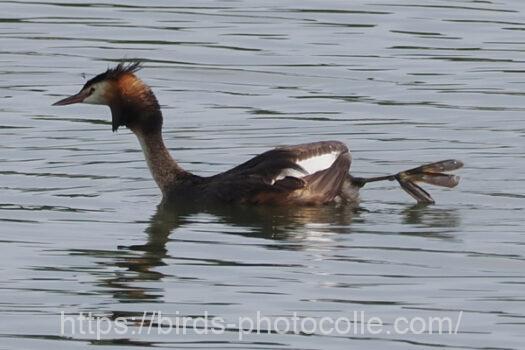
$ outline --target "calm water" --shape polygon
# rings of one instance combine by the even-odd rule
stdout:
[[[432,347],[467,349],[523,349],[525,345],[525,253],[524,218],[525,178],[525,2],[517,0],[481,1],[460,0],[296,1],[127,1],[101,2],[0,1],[0,252],[0,349],[24,349],[156,347],[242,349],[426,349]],[[140,74],[153,88],[164,107],[166,144],[186,169],[206,175],[222,171],[276,145],[335,138],[347,143],[353,151],[353,169],[357,175],[381,175],[433,160],[455,158],[465,161],[461,185],[455,190],[430,189],[439,204],[421,209],[391,183],[372,185],[363,192],[362,210],[356,213],[344,208],[219,208],[205,212],[182,207],[156,209],[161,198],[146,167],[136,139],[126,129],[112,135],[108,109],[96,106],[50,107],[52,102],[79,89],[86,79],[124,57],[145,59],[146,67]],[[213,315],[234,323],[241,317],[254,317],[259,310],[266,317],[349,317],[356,311],[381,318],[390,330],[396,318],[461,317],[458,334],[270,334],[250,334],[239,340],[235,324],[222,334],[199,335],[192,329],[185,335],[140,332],[134,321],[146,312],[160,311],[166,317]],[[91,312],[97,317],[127,317],[131,330],[124,335],[110,334],[97,341],[94,335],[59,333],[61,311],[70,316]]]

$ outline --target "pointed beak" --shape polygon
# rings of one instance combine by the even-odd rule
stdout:
[[[80,91],[80,92],[76,94],[63,99],[54,103],[53,106],[58,106],[74,104],[83,102],[85,98],[89,96],[89,94],[85,91]]]

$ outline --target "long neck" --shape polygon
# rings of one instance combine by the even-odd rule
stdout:
[[[144,132],[140,130],[132,130],[138,138],[144,153],[148,166],[153,177],[158,186],[164,195],[169,191],[170,185],[174,184],[179,176],[185,173],[184,171],[171,156],[163,141],[161,130],[150,132]]]
[[[150,171],[155,181],[163,194],[167,193],[180,176],[186,173],[176,162],[171,156],[163,141],[162,134],[162,127],[163,119],[159,104],[151,89],[133,74],[126,74],[120,77],[113,90],[113,101],[109,104],[112,114],[113,131],[117,130],[119,126],[125,126],[131,130],[138,138],[144,153]]]

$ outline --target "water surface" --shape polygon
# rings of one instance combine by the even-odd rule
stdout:
[[[525,241],[524,232],[525,84],[525,4],[520,1],[265,1],[120,1],[0,1],[0,240],[2,256],[0,288],[0,349],[125,348],[299,349],[346,349],[350,346],[371,349],[427,349],[433,347],[460,349],[522,349],[525,345]],[[149,174],[136,139],[125,129],[112,135],[108,109],[97,106],[50,107],[56,100],[79,89],[85,80],[123,58],[143,58],[146,67],[140,74],[153,88],[164,109],[166,143],[184,168],[205,176],[223,171],[275,145],[334,139],[347,143],[352,150],[354,175],[382,175],[433,160],[455,158],[465,161],[461,185],[454,190],[431,189],[438,205],[420,208],[391,183],[372,185],[363,192],[362,210],[355,213],[347,208],[219,208],[202,211],[181,207],[157,207],[161,198]],[[268,317],[350,317],[355,310],[379,317],[390,326],[396,317],[456,317],[463,311],[458,334],[358,334],[338,335],[252,334],[239,341],[235,326],[220,334],[111,334],[98,341],[92,336],[60,334],[60,311],[70,315],[87,312],[110,317],[141,317],[144,311],[160,311],[168,317],[214,315],[234,323],[240,317],[253,317],[258,310]]]

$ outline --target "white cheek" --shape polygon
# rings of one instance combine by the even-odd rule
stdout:
[[[103,82],[95,85],[92,87],[95,89],[94,92],[83,100],[83,103],[89,104],[93,104],[102,105],[107,104],[107,102],[105,98],[105,93],[107,88],[107,84]]]
[[[103,96],[99,91],[100,90],[95,90],[92,94],[83,100],[83,103],[90,104],[105,104],[105,102]]]

